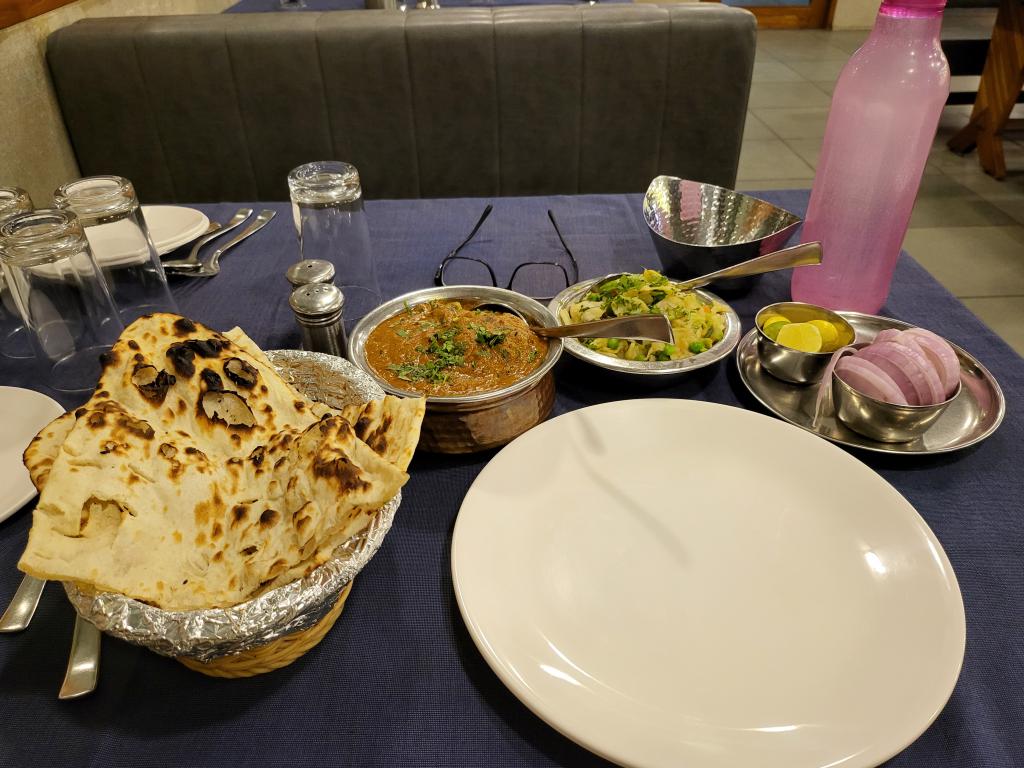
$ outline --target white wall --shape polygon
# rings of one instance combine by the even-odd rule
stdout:
[[[38,208],[48,203],[56,186],[80,176],[55,98],[44,57],[46,37],[52,32],[85,17],[203,13],[218,13],[235,0],[79,0],[71,4],[0,31],[0,171],[0,186],[19,186],[27,189]]]

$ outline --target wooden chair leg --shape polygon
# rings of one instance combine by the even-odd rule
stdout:
[[[965,154],[976,145],[979,151],[979,161],[985,171],[998,179],[1005,178],[1006,168],[1001,135],[1024,84],[1024,0],[1001,0],[975,104],[968,124],[948,141],[947,146],[954,152]]]

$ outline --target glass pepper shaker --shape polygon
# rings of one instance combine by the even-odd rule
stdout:
[[[308,351],[319,352],[344,357],[346,352],[346,336],[343,323],[343,316],[345,299],[340,289],[332,284],[312,283],[297,288],[292,292],[289,301],[302,335],[302,348]]]

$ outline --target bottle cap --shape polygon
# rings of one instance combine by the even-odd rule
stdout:
[[[335,268],[329,261],[318,259],[307,259],[296,263],[289,267],[286,273],[286,280],[294,287],[315,283],[332,283],[335,275]]]
[[[880,14],[897,17],[912,18],[925,18],[937,16],[941,14],[946,4],[946,0],[883,0],[880,10]]]
[[[300,320],[314,323],[319,321],[331,322],[342,312],[344,304],[344,297],[341,291],[332,284],[317,283],[301,286],[295,289],[290,296],[289,303],[293,311]]]

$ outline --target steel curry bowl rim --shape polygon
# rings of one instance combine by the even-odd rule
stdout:
[[[428,410],[439,411],[464,411],[489,406],[533,388],[549,373],[562,354],[563,346],[561,339],[548,339],[547,354],[539,366],[518,381],[504,387],[467,395],[451,396],[426,395],[415,391],[398,388],[385,381],[369,364],[366,358],[366,345],[369,335],[378,325],[407,308],[430,301],[470,299],[507,306],[538,325],[550,327],[558,324],[554,316],[539,302],[529,297],[503,288],[467,285],[463,286],[444,286],[420,289],[406,293],[382,304],[362,318],[357,324],[348,340],[348,356],[350,361],[373,378],[387,393],[402,397],[425,397]]]

